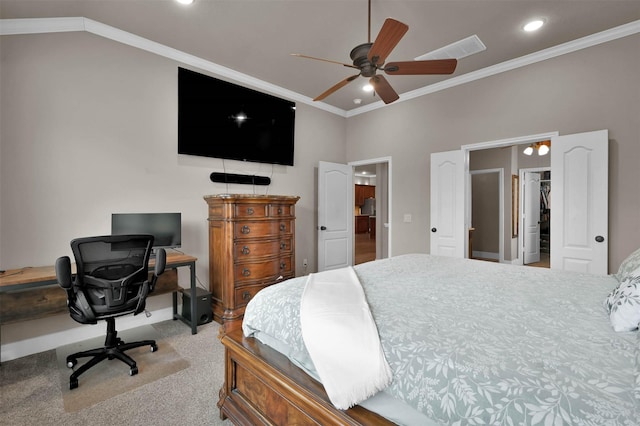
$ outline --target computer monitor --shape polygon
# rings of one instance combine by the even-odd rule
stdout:
[[[176,248],[181,247],[181,213],[112,213],[111,232],[112,235],[134,234],[150,234],[154,236],[153,248]]]

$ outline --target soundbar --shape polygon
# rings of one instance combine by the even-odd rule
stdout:
[[[228,173],[212,172],[209,179],[213,182],[226,183],[240,184],[261,185],[268,185],[271,183],[271,179],[269,177],[250,175],[232,174]]]

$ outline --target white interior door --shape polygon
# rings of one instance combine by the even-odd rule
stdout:
[[[430,213],[431,222],[430,254],[439,255],[465,258],[464,189],[464,156],[462,150],[431,154],[431,195],[430,199],[431,209]]]
[[[601,130],[587,133],[553,137],[551,145],[551,166],[553,177],[553,189],[551,193],[551,268],[602,274],[608,274],[608,130]]]
[[[318,262],[318,271],[330,270],[348,266],[353,264],[353,207],[354,203],[353,196],[353,174],[351,165],[324,162],[320,161],[318,168]]]
[[[523,209],[523,228],[524,264],[528,264],[540,261],[540,174],[533,172],[524,172]]]

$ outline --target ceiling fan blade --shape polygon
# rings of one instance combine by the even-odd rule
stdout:
[[[406,61],[402,62],[389,62],[384,68],[385,73],[392,75],[416,75],[439,74],[451,74],[455,71],[457,64],[457,59],[443,59],[441,60]]]
[[[358,67],[354,66],[355,65],[343,63],[336,61],[320,58],[310,56],[296,53],[292,53],[291,56],[294,56],[302,58],[317,60],[336,64],[345,66],[346,67],[354,68],[358,69]]]
[[[399,99],[399,95],[395,91],[384,77],[380,75],[376,75],[370,78],[370,83],[374,88],[375,92],[378,94],[385,104],[391,103]]]
[[[322,100],[331,94],[343,87],[350,82],[356,79],[361,74],[356,74],[345,79],[336,84],[324,92],[320,95],[313,99],[314,101],[318,101]]]
[[[387,18],[382,27],[367,56],[370,62],[378,66],[383,64],[390,53],[392,51],[408,30],[408,25],[391,18]]]

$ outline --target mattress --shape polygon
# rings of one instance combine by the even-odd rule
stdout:
[[[354,266],[378,329],[385,356],[393,371],[393,382],[376,396],[360,404],[399,424],[601,424],[622,425],[637,424],[640,417],[640,339],[637,332],[614,332],[602,303],[618,282],[614,276],[599,276],[413,253]],[[306,277],[298,277],[264,289],[247,306],[243,322],[243,331],[281,352],[317,380],[313,364],[306,350],[300,329],[299,308]]]

